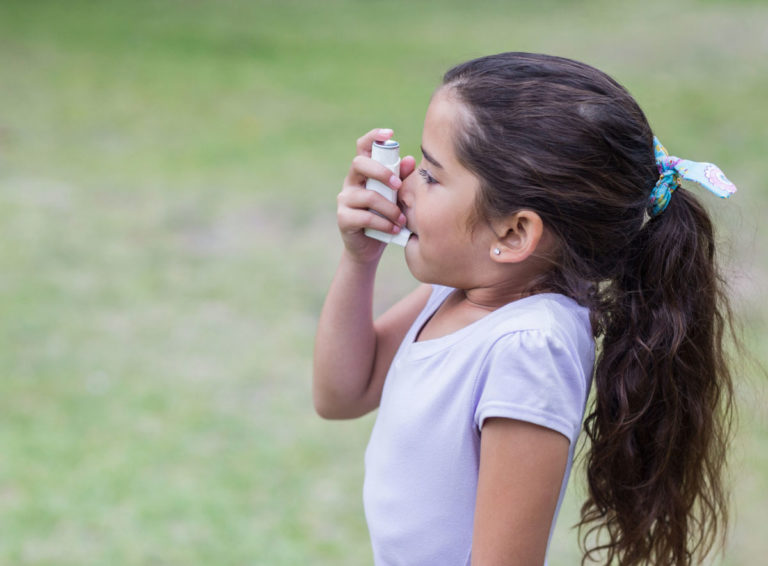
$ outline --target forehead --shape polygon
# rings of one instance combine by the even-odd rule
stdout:
[[[427,110],[425,120],[425,127],[430,126],[434,128],[448,128],[452,127],[458,113],[461,112],[461,105],[451,93],[445,88],[441,88],[434,93]]]
[[[423,147],[437,158],[441,163],[455,161],[454,144],[458,126],[461,122],[461,116],[467,110],[446,88],[442,88],[433,95],[426,113],[422,138]]]

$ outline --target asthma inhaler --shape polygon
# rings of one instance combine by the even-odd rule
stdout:
[[[399,177],[400,167],[399,143],[393,140],[389,140],[381,142],[374,142],[372,148],[372,159],[384,165],[395,175]],[[394,243],[402,246],[406,245],[411,233],[407,228],[403,227],[398,234],[391,234],[371,229],[365,229],[365,234],[370,237],[386,243]],[[369,178],[366,182],[366,189],[375,191],[385,197],[391,202],[396,203],[397,201],[396,191],[375,179]]]

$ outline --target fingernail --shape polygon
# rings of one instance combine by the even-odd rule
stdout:
[[[400,232],[401,230],[401,228],[399,226],[395,225],[392,229],[392,233],[396,234]]]
[[[404,214],[401,213],[401,214],[398,219],[398,224],[402,226],[403,226],[406,224],[407,220]]]
[[[397,189],[402,185],[402,182],[397,175],[392,175],[389,180],[389,183],[392,188]]]
[[[393,132],[393,130],[388,128],[380,128],[378,134],[381,135],[391,135]]]

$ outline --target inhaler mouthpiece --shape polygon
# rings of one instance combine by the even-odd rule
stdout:
[[[400,176],[400,169],[399,142],[392,140],[388,140],[381,142],[373,142],[371,158],[387,167],[394,175]],[[407,228],[403,227],[399,233],[395,235],[371,229],[365,229],[365,234],[370,237],[386,243],[394,243],[403,247],[406,245],[411,233]],[[375,191],[394,203],[397,201],[396,191],[375,179],[368,179],[366,183],[366,189]]]

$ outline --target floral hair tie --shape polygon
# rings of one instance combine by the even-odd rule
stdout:
[[[660,176],[655,186],[651,192],[648,209],[649,216],[654,217],[663,212],[669,203],[671,195],[681,184],[682,180],[694,182],[722,198],[728,198],[737,191],[734,184],[728,180],[722,171],[713,163],[691,161],[671,156],[658,139],[654,136],[654,149],[656,161]]]

